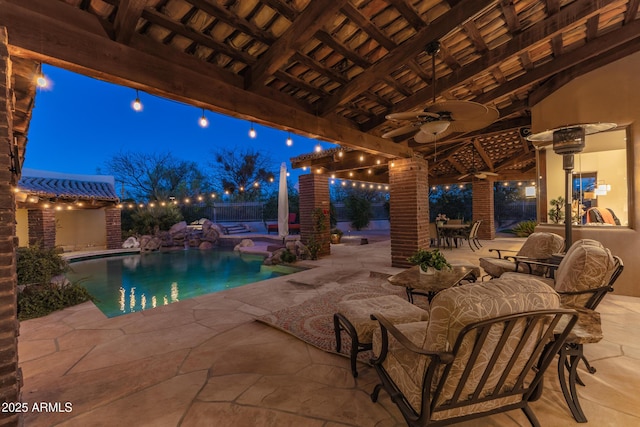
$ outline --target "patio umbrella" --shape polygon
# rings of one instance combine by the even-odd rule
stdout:
[[[284,239],[289,233],[289,205],[288,201],[287,174],[286,164],[283,162],[280,168],[278,203],[278,234]]]

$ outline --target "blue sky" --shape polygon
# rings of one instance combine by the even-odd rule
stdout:
[[[200,128],[198,121],[202,114],[201,109],[154,96],[143,92],[139,95],[144,107],[143,112],[135,112],[130,106],[135,97],[135,89],[115,85],[57,68],[44,65],[43,70],[51,85],[45,89],[39,89],[28,136],[28,141],[24,167],[71,174],[108,174],[104,163],[115,154],[122,151],[157,153],[172,152],[178,159],[194,161],[200,164],[202,170],[206,172],[212,157],[211,153],[219,148],[250,147],[257,149],[269,156],[274,162],[274,172],[278,174],[280,162],[285,161],[290,171],[289,158],[313,151],[317,141],[292,134],[293,147],[286,147],[287,132],[255,124],[257,138],[251,139],[248,134],[251,123],[208,111],[204,112],[210,122],[208,128]],[[298,175],[305,171],[291,171],[290,183],[296,184]],[[325,142],[319,142],[326,149],[335,145]]]

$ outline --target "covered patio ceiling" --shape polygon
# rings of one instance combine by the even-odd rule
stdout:
[[[530,126],[529,107],[576,77],[640,50],[639,0],[598,1],[532,0],[177,0],[0,0],[0,26],[7,27],[16,99],[15,129],[19,143],[24,150],[33,100],[37,61],[182,102],[310,137],[337,143],[347,149],[339,156],[338,150],[292,159],[293,167],[310,166],[346,179],[351,172],[370,182],[387,182],[388,165],[395,158],[422,155],[430,161],[430,183],[456,182],[460,176],[479,169],[498,173],[498,179],[532,179],[535,174],[535,150],[524,138]],[[471,133],[452,133],[434,143],[418,144],[410,134],[387,140],[381,135],[405,124],[385,119],[387,114],[413,110],[420,111],[435,100],[468,100],[495,107],[500,113],[499,119],[488,127]],[[436,39],[442,43],[436,59],[436,85],[432,84],[431,59],[424,46]]]

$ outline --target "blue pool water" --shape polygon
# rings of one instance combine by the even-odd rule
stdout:
[[[201,251],[197,250],[159,252],[93,259],[71,263],[72,271],[66,274],[71,282],[78,281],[96,298],[95,303],[106,316],[112,317],[148,309],[205,294],[216,292],[291,273],[299,270],[285,267],[270,267],[262,265],[263,256],[242,254],[227,250]]]

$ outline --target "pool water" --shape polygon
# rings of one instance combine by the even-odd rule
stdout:
[[[106,316],[112,317],[149,309],[194,297],[224,290],[292,273],[299,270],[292,268],[262,266],[264,256],[243,254],[227,250],[202,251],[194,250],[159,252],[92,259],[83,261],[73,262],[71,266],[72,271],[65,275],[73,282],[79,281],[96,299],[95,303]]]

